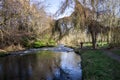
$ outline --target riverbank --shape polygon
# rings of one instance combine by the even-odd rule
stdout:
[[[7,51],[0,49],[0,57],[6,56],[9,55],[23,55],[31,53],[34,53],[38,51],[47,51],[60,52],[73,52],[75,51],[71,48],[67,47],[63,45],[57,45],[59,46],[54,47],[56,46],[45,46],[47,47],[43,46],[39,48],[33,48],[20,50],[14,51]]]
[[[119,76],[120,74],[120,70],[119,72],[120,68],[120,63],[116,61],[105,55],[103,51],[99,50],[82,50],[78,53],[81,55],[82,61],[83,77],[84,80],[120,80],[120,76]]]

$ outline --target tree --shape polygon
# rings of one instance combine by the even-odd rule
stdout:
[[[116,14],[115,13],[115,9],[118,8],[119,3],[120,4],[118,0],[116,0],[116,2],[112,0],[108,1],[109,0],[65,0],[61,5],[61,6],[57,13],[60,14],[64,13],[68,6],[69,8],[72,5],[74,5],[74,11],[71,16],[74,24],[74,28],[75,27],[80,30],[85,31],[87,28],[90,33],[92,38],[93,49],[94,47],[95,49],[95,45],[97,40],[97,34],[101,32],[103,32],[105,31],[101,29],[105,29],[108,24],[104,22],[106,22],[109,21],[106,16],[106,18],[105,19],[106,14],[108,16],[108,14],[112,14],[113,11],[113,14]],[[111,25],[116,24],[117,21],[116,20],[115,15],[114,15],[113,16],[112,20],[109,16],[108,18],[110,19],[110,26]],[[100,29],[98,33],[98,31],[99,27]],[[104,28],[102,27],[99,26],[104,26]],[[117,7],[114,6],[118,5],[117,6]],[[113,3],[115,4],[112,4]],[[113,6],[110,6],[111,5]]]
[[[96,1],[93,0],[88,1],[90,2],[91,1],[91,6],[93,9],[94,10],[90,10],[90,8],[85,6],[84,4],[88,3],[86,2],[87,3],[83,2],[82,4],[79,0],[65,0],[59,10],[58,13],[58,14],[62,13],[61,14],[66,10],[66,8],[70,6],[70,4],[74,2],[75,6],[74,7],[74,11],[71,15],[70,17],[73,17],[71,18],[73,22],[72,22],[74,25],[74,27],[80,30],[85,31],[86,29],[87,28],[91,34],[92,38],[93,48],[95,48],[96,41],[96,37],[97,33],[93,34],[94,32],[98,32],[97,31],[93,31],[96,29],[93,30],[92,27],[96,28],[94,27],[96,27],[96,24],[92,24],[94,23],[92,22],[95,17],[95,13],[96,15],[95,10],[95,4],[97,4],[97,1],[95,0]]]
[[[1,0],[0,5],[1,9],[0,7],[0,39],[1,37],[0,42],[1,43],[0,47],[3,47],[8,46],[14,44],[12,45],[16,45],[20,44],[24,46],[25,44],[25,46],[29,45],[25,43],[28,43],[30,41],[37,40],[35,39],[40,38],[41,34],[47,30],[50,26],[50,22],[51,20],[47,15],[44,9],[44,5],[43,7],[42,3],[38,4],[32,3],[30,3],[30,0]]]

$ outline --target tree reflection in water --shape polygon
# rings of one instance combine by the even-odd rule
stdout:
[[[1,57],[0,60],[0,80],[69,80],[80,80],[81,76],[81,71],[80,67],[78,63],[80,63],[80,56],[77,55],[73,53],[69,52],[70,53],[60,52],[62,53],[47,51],[40,51],[34,54],[33,53],[21,56],[17,55],[13,56]],[[75,76],[76,75],[78,76]]]

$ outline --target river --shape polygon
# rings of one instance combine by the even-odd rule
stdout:
[[[81,64],[81,60],[80,56],[75,53],[72,49],[66,47],[60,46],[59,47],[49,48],[36,49],[32,49],[24,51],[22,51],[14,53],[11,55],[3,57],[0,57],[0,80],[81,80],[82,76]]]

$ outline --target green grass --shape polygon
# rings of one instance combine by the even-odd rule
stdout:
[[[112,52],[120,56],[120,50],[113,50]]]
[[[92,45],[92,43],[90,42],[84,42],[83,46],[86,47],[91,47]]]
[[[48,41],[44,40],[39,41],[35,41],[32,45],[34,48],[38,48],[48,46],[55,46],[56,42],[55,41],[51,39],[51,40]]]
[[[86,50],[88,51],[83,51],[81,52],[82,54],[81,53],[82,61],[83,77],[84,80],[120,80],[120,63],[104,55],[102,51],[96,50]]]
[[[107,44],[107,42],[99,42],[95,43],[99,45],[97,46],[100,48],[106,48],[110,45]],[[92,43],[90,42],[84,42],[83,46],[86,47],[92,47]]]

